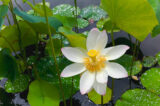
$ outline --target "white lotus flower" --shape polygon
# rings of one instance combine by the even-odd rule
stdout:
[[[123,55],[129,48],[128,46],[124,45],[120,45],[107,48],[105,48],[106,44],[107,44],[108,38],[106,32],[107,31],[100,31],[96,28],[95,28],[90,31],[88,36],[87,39],[87,51],[78,48],[66,47],[62,48],[62,52],[65,57],[74,63],[66,67],[61,74],[61,77],[69,77],[77,75],[82,73],[82,75],[80,79],[80,90],[81,94],[85,94],[88,93],[92,88],[96,89],[94,90],[101,95],[105,95],[106,91],[106,87],[108,78],[108,76],[115,78],[121,78],[128,77],[128,74],[124,67],[117,63],[111,62],[108,61],[117,59]]]

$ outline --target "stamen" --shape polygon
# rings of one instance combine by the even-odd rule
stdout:
[[[84,64],[87,70],[91,72],[99,71],[103,68],[104,68],[106,64],[105,65],[106,59],[104,56],[99,56],[96,58],[97,59],[93,61],[93,58],[85,58],[84,60]]]

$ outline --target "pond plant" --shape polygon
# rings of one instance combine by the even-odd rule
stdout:
[[[156,37],[160,32],[160,0],[100,0],[100,6],[95,6],[91,5],[82,9],[78,7],[77,0],[74,0],[74,5],[66,4],[62,4],[55,6],[52,10],[50,7],[50,3],[44,0],[40,3],[36,3],[35,0],[32,3],[27,0],[22,0],[23,3],[29,5],[32,9],[28,11],[24,11],[23,7],[15,0],[0,0],[1,3],[0,8],[0,75],[1,83],[4,82],[0,89],[0,103],[6,106],[15,105],[12,103],[8,102],[10,97],[5,95],[19,94],[18,93],[25,95],[24,99],[32,106],[71,106],[86,105],[76,101],[75,98],[77,94],[87,101],[88,103],[104,105],[119,106],[160,106],[160,52],[153,56],[144,56],[140,49],[141,44],[150,33],[152,37]],[[118,34],[121,30],[128,34],[128,39],[123,37],[115,39],[115,33]],[[121,94],[119,95],[115,92],[117,81],[121,81],[122,83],[118,85],[118,90]],[[127,80],[127,85],[121,92],[119,88],[123,86],[123,80]],[[4,24],[5,19],[8,21],[8,25]],[[112,43],[108,42],[110,37],[111,39]],[[14,1],[16,6],[12,6]],[[7,13],[11,13],[11,18]]]

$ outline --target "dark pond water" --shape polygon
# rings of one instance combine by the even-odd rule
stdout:
[[[24,93],[10,94],[6,93],[3,89],[6,79],[4,79],[0,81],[0,106],[29,106],[29,105],[26,99],[27,97],[27,92],[29,91],[22,92]],[[152,39],[149,35],[141,45],[141,49],[144,55],[155,55],[159,50],[160,52],[160,45],[159,47],[160,41],[160,36],[157,37]],[[125,91],[129,89],[129,85],[130,81],[129,78],[124,78],[126,79],[115,80],[114,94],[114,98],[113,103],[115,103],[115,102]],[[96,106],[92,101],[88,100],[88,98],[86,95],[82,96],[79,91],[73,97],[73,106]],[[89,5],[99,5],[100,1],[101,0],[77,0],[78,6],[81,8],[85,7]],[[53,7],[59,4],[65,3],[74,5],[74,0],[45,0],[51,3],[51,4],[52,9]],[[127,34],[124,32],[122,31],[118,33],[115,33],[115,38],[122,37],[127,37]],[[142,87],[140,83],[135,81],[132,81],[132,88],[142,88]],[[17,0],[17,1],[24,9],[26,11],[30,9],[26,4],[23,4],[21,0]],[[88,30],[96,26],[95,23],[90,25],[87,28],[79,30],[82,32],[86,30]],[[111,89],[111,78],[109,78],[109,82],[108,85]],[[110,103],[106,104],[106,106],[112,106],[112,105],[111,101]],[[41,2],[41,0],[40,0],[36,0],[34,1]],[[4,24],[8,24],[6,20]],[[11,15],[9,15],[10,17],[10,19],[12,19]],[[66,102],[69,104],[69,101]],[[28,0],[31,1],[33,0]],[[133,40],[134,42],[134,37]]]

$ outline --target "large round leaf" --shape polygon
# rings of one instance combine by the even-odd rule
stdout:
[[[141,79],[141,81],[144,87],[145,87],[149,90],[153,92],[158,94],[159,96],[160,94],[160,68],[152,68],[146,71],[146,72],[142,74]]]
[[[150,4],[149,4],[147,0],[101,0],[101,6],[109,15],[112,21],[112,23],[121,29],[127,32],[132,35],[140,41],[143,41],[152,30],[158,23],[155,13],[153,10],[153,9]]]
[[[146,90],[139,89],[135,89],[133,90],[129,90],[124,93],[121,97],[121,99],[116,102],[116,106],[160,106],[160,97],[151,92],[150,92]]]
[[[59,100],[59,95],[57,89],[57,88],[50,84],[44,81],[40,80],[36,80],[34,81],[30,84],[28,97],[27,98],[29,102],[30,105],[33,106],[59,106],[60,98]]]

